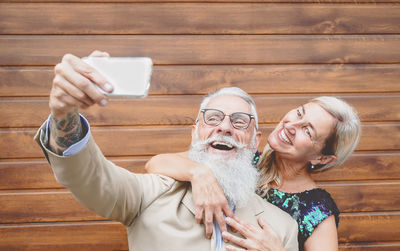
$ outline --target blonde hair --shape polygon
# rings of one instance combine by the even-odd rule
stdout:
[[[355,149],[359,142],[361,134],[361,127],[359,118],[353,107],[339,98],[327,96],[320,96],[309,101],[315,103],[316,103],[322,107],[336,119],[335,127],[331,135],[326,139],[324,148],[320,151],[323,155],[336,155],[337,161],[333,163],[317,165],[313,170],[309,169],[310,173],[315,170],[320,171],[325,170],[331,167],[338,166],[345,162]],[[275,182],[279,186],[281,182],[281,174],[279,169],[276,164],[275,156],[275,152],[267,143],[260,158],[260,160],[257,166],[260,172],[260,176],[258,192],[264,196],[268,190],[271,182]]]

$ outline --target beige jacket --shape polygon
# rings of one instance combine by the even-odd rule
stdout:
[[[51,152],[44,141],[44,126],[42,126],[35,137],[36,142],[40,145],[49,161],[58,182],[70,190],[76,199],[87,208],[106,218],[118,221],[126,226],[130,250],[139,251],[159,250],[174,251],[200,251],[215,250],[216,242],[214,233],[211,240],[206,238],[204,226],[196,223],[194,218],[195,208],[193,203],[190,183],[177,181],[161,175],[145,174],[136,174],[116,166],[105,158],[92,138],[82,151],[74,155],[66,157],[59,156]],[[247,207],[236,210],[235,215],[244,220],[258,226],[257,217],[263,217],[277,233],[288,251],[298,250],[297,235],[297,223],[287,214],[278,208],[266,202],[254,193]]]

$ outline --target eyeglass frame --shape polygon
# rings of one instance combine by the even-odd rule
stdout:
[[[222,111],[217,109],[211,108],[204,108],[199,110],[201,111],[199,112],[203,113],[203,122],[207,125],[215,127],[221,124],[224,120],[227,115],[229,118],[230,123],[232,126],[234,128],[238,130],[244,130],[248,129],[250,125],[252,120],[255,119],[255,116],[251,114],[243,112],[235,112],[231,114],[228,115],[226,114]],[[207,124],[205,117],[205,112],[209,110],[212,110],[220,112],[225,116],[223,118],[218,124],[214,125]],[[246,128],[236,128],[233,123],[232,120],[232,115],[236,114],[240,113],[238,114],[244,114],[248,116],[249,116],[250,119]],[[197,119],[196,124],[198,121]]]

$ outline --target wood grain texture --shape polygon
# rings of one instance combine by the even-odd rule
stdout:
[[[128,250],[126,231],[122,224],[111,222],[80,222],[76,223],[50,223],[46,224],[0,225],[0,250],[15,250],[19,251],[26,250],[44,251],[57,250],[65,251],[74,250],[93,251],[98,250],[102,251],[119,250]]]
[[[30,4],[11,4],[2,4],[0,11],[0,19],[4,20],[0,28],[0,34],[125,34],[247,34],[373,34],[391,34],[400,33],[400,6],[395,4],[377,5],[332,5],[286,4],[224,3],[152,3],[134,3],[98,4],[83,3],[73,4],[69,3],[51,4],[42,3]],[[81,22],[84,16],[85,21]]]
[[[31,190],[29,191],[10,191],[0,192],[0,201],[2,206],[0,209],[0,222],[5,223],[47,222],[78,221],[104,220],[103,218],[90,211],[81,205],[73,197],[69,191],[61,190],[45,190],[41,191]]]
[[[159,127],[148,126],[144,127],[114,127],[110,128],[104,127],[92,128],[92,132],[96,141],[106,156],[121,156],[144,155],[151,155],[168,152],[174,152],[185,151],[189,147],[191,140],[190,135],[191,131],[191,127],[187,126],[167,126]],[[400,150],[400,124],[396,123],[370,123],[362,126],[363,134],[357,149],[361,151],[376,151]],[[41,150],[32,139],[37,130],[34,129],[0,129],[0,137],[3,139],[0,143],[0,149],[4,149],[0,153],[0,158],[29,158],[42,157],[43,155]],[[259,128],[264,135],[268,135],[273,129],[272,125],[264,125]],[[260,146],[264,146],[267,137],[263,137]],[[111,142],[110,138],[114,139]]]
[[[193,125],[195,121],[202,96],[154,96],[143,99],[121,98],[111,98],[107,107],[94,106],[87,110],[80,111],[90,122],[92,126],[133,125]],[[19,128],[24,127],[39,127],[43,122],[43,118],[47,118],[49,111],[48,98],[4,98],[0,100],[0,117],[3,118],[0,122],[0,127],[15,127]],[[400,121],[400,94],[394,94],[378,95],[369,95],[358,96],[348,95],[336,95],[355,107],[359,115],[362,122],[381,122]],[[278,123],[285,114],[319,95],[264,95],[260,96],[256,95],[254,99],[257,105],[259,117],[259,124],[265,124]]]
[[[0,222],[5,223],[47,222],[78,221],[102,220],[102,217],[98,216],[94,213],[85,208],[76,201],[68,191],[62,189],[54,190],[32,190],[26,191],[22,190],[8,190],[0,192]],[[397,192],[400,188],[400,181],[392,181],[390,182],[350,182],[346,183],[340,182],[336,182],[332,184],[319,184],[319,186],[327,190],[335,200],[341,213],[358,212],[372,212],[377,211],[381,212],[388,211],[400,211],[400,196]]]
[[[114,56],[144,56],[151,57],[154,63],[159,65],[172,64],[178,65],[185,64],[293,64],[304,63],[308,64],[380,63],[400,63],[400,35],[264,35],[203,35],[199,36],[193,35],[89,35],[85,36],[73,35],[62,35],[58,36],[44,35],[5,35],[0,37],[0,66],[37,65],[55,65],[65,53],[69,52],[81,57],[87,55],[96,48],[108,52]]]
[[[235,86],[242,88],[251,94],[290,94],[295,93],[299,94],[322,93],[330,94],[345,93],[387,93],[400,92],[400,65],[349,64],[337,65],[228,65],[184,66],[154,66],[152,74],[149,95],[189,95],[203,95],[222,87]],[[52,67],[0,67],[0,96],[49,96],[51,85],[54,75]]]
[[[121,224],[112,222],[98,222],[70,223],[44,223],[26,224],[22,225],[18,224],[5,224],[0,226],[0,248],[7,250],[70,250],[77,247],[81,250],[127,250],[127,242],[124,228]],[[383,248],[380,250],[393,250],[392,248],[398,246],[398,242],[389,240],[396,239],[399,230],[388,228],[387,225],[399,225],[399,215],[386,213],[382,214],[378,213],[372,213],[370,214],[350,214],[342,215],[339,230],[339,238],[342,247],[346,245],[356,249],[351,250],[378,250],[372,248]],[[367,238],[376,240],[376,244],[360,243]],[[370,228],[368,224],[374,224],[374,228]],[[369,249],[362,248],[369,246]],[[353,230],[355,232],[348,232]]]
[[[169,3],[173,2],[179,3],[183,3],[187,2],[191,3],[195,2],[200,3],[207,3],[211,0],[195,0],[197,1],[189,0],[5,0],[5,2],[14,3],[37,3],[35,2],[44,3],[92,3],[152,3]],[[325,3],[351,3],[355,4],[364,3],[380,4],[391,3],[398,3],[398,0],[214,0],[211,2],[220,3],[233,3],[237,2],[241,3],[245,2],[254,3],[290,3],[294,4],[303,3],[318,3],[316,4]]]
[[[373,213],[357,213],[341,214],[338,232],[339,242],[368,242],[373,240],[375,242],[398,241],[398,237],[400,236],[400,228],[397,226],[400,226],[400,212],[393,212],[377,213],[371,212]]]
[[[384,211],[400,211],[400,195],[395,191],[399,191],[400,187],[400,182],[398,181],[372,181],[366,182],[358,181],[340,182],[322,183],[318,185],[327,190],[335,200],[339,208],[340,212],[361,212]]]
[[[43,159],[12,159],[10,160],[0,160],[0,190],[25,189],[38,189],[61,188],[62,186],[56,182],[52,171],[47,161]],[[145,173],[144,166],[148,159],[148,157],[120,157],[116,158],[108,158],[117,165],[125,168],[132,172],[139,173]]]
[[[363,243],[346,243],[339,245],[339,249],[341,250],[358,251],[396,251],[400,249],[400,242],[365,242]]]
[[[400,153],[392,152],[373,153],[369,152],[370,153],[354,153],[343,165],[329,169],[323,172],[315,173],[312,175],[314,179],[319,181],[352,180],[383,180],[400,179]]]
[[[350,158],[344,165],[330,169],[324,172],[313,174],[313,178],[318,182],[335,181],[361,181],[370,180],[375,181],[379,180],[381,181],[400,180],[400,153],[396,152],[390,153],[359,153],[353,154]],[[0,161],[0,190],[27,189],[39,189],[62,188],[56,181],[49,165],[44,159],[8,159]],[[118,157],[114,158],[108,158],[117,165],[136,173],[145,173],[144,166],[149,157]]]

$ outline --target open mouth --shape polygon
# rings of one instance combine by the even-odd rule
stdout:
[[[281,139],[285,142],[291,145],[293,145],[292,141],[288,138],[285,132],[285,129],[282,129],[279,134]]]
[[[211,147],[218,150],[227,151],[233,150],[235,147],[232,145],[228,143],[219,141],[215,141],[211,143]]]

